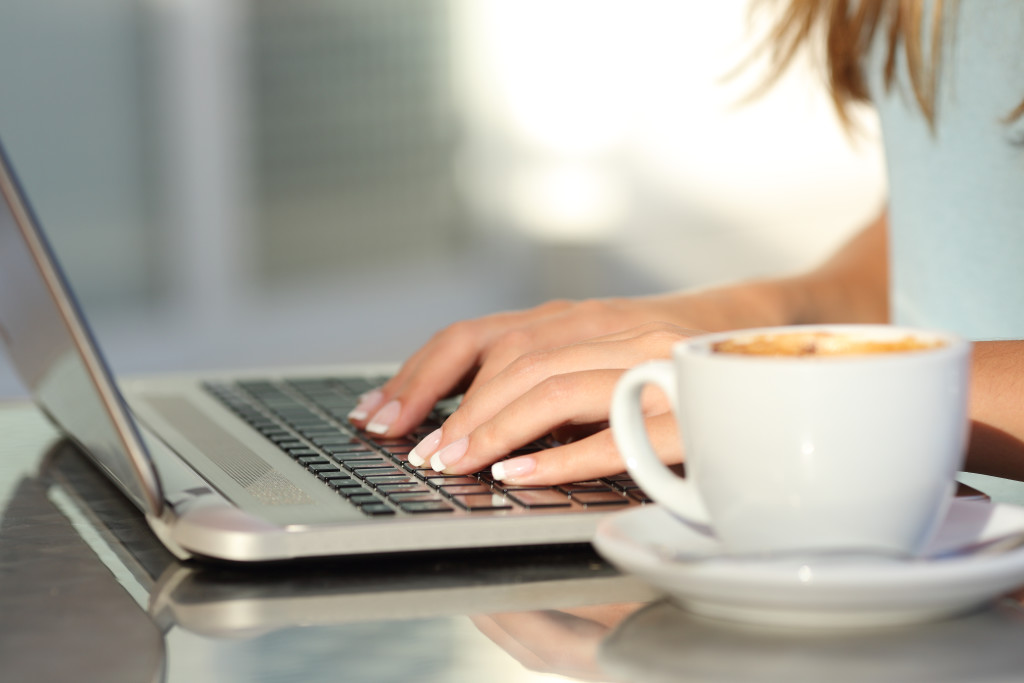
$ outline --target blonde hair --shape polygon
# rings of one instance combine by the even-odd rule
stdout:
[[[773,66],[768,84],[773,83],[791,62],[800,48],[824,32],[824,70],[833,100],[844,123],[849,124],[849,104],[870,100],[863,67],[867,53],[880,30],[885,30],[884,86],[889,90],[895,80],[898,61],[901,53],[905,61],[912,91],[918,106],[930,125],[934,125],[936,114],[936,94],[943,44],[949,37],[945,32],[955,26],[952,19],[958,4],[956,0],[840,0],[791,0],[779,14],[766,42],[761,45],[758,54],[767,53]],[[1024,114],[1024,101],[1005,118],[1012,121]],[[778,0],[761,0],[761,4],[777,4]]]

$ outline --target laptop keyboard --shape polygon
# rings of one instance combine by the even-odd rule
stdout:
[[[204,384],[205,389],[310,473],[368,516],[419,515],[465,512],[476,513],[540,510],[547,512],[609,510],[650,501],[627,474],[558,486],[522,486],[495,481],[487,470],[471,475],[441,475],[425,465],[417,468],[408,462],[408,453],[424,437],[439,427],[449,412],[440,406],[418,429],[407,437],[388,439],[376,437],[351,425],[346,418],[361,394],[382,383],[384,379],[330,377],[293,379],[276,382],[262,380]],[[519,455],[545,448],[548,444],[539,442],[509,455]]]

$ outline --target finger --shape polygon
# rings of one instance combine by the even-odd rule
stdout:
[[[452,324],[436,333],[406,360],[395,374],[380,388],[385,400],[393,399],[402,393],[411,382],[438,388],[433,391],[439,394],[452,385],[474,364],[479,353],[481,341],[488,333],[486,328],[495,322],[486,318]]]
[[[606,421],[612,392],[623,371],[602,369],[551,376],[517,398],[462,439],[451,442],[451,446],[441,448],[430,458],[431,466],[438,470],[455,474],[464,474],[478,471],[565,425],[587,425]],[[660,412],[666,409],[665,398],[651,391],[645,398],[644,411]],[[448,424],[441,431],[448,432]]]
[[[455,323],[437,333],[408,359],[394,376],[379,389],[365,394],[349,417],[353,423],[379,435],[396,436],[407,433],[422,422],[439,400],[451,395],[459,386],[465,386],[477,367],[484,349],[505,332],[527,324],[532,320],[546,317],[570,304],[566,302],[550,302],[534,309],[494,314],[483,318]]]
[[[456,323],[436,334],[404,363],[397,373],[381,387],[362,396],[356,408],[348,417],[353,423],[379,435],[394,436],[405,434],[422,422],[440,399],[456,394],[461,386],[465,386],[477,366],[481,351],[488,338],[496,334],[489,328],[503,324],[496,315],[492,318]]]
[[[625,471],[625,465],[614,443],[610,428],[577,442],[497,462],[492,468],[493,478],[506,484],[529,485],[553,485],[610,476]],[[648,432],[652,447],[666,465],[682,462],[683,454],[674,417],[670,411],[646,419]]]
[[[651,358],[667,357],[673,344],[681,338],[678,333],[661,327],[645,328],[633,337],[617,337],[613,340],[585,342],[548,351],[529,354],[518,359],[473,394],[467,394],[461,406],[445,421],[443,440],[437,446],[444,447],[465,436],[548,378],[590,370],[611,369],[621,371]],[[589,399],[587,393],[595,390],[585,384],[582,377],[577,379],[555,398],[570,406]],[[604,402],[605,418],[611,393],[607,388],[595,387],[603,392],[598,398]],[[538,412],[550,409],[545,405],[531,408],[525,407],[524,412]],[[560,384],[550,384],[547,390],[559,392],[564,390]],[[518,445],[529,443],[524,438]]]
[[[434,431],[410,452],[410,462],[419,467],[445,449],[445,456],[440,456],[438,466],[449,465],[464,456],[469,449],[465,439],[472,432],[547,378],[588,370],[608,369],[623,370],[649,358],[667,355],[670,345],[680,338],[678,331],[661,326],[654,327],[644,326],[634,337],[618,338],[614,341],[585,342],[521,357],[474,394],[465,398],[461,406],[447,420],[440,433]],[[594,389],[578,377],[571,393],[560,396],[563,408],[589,399]],[[519,424],[515,437],[509,439],[507,453],[536,439],[538,435],[524,431],[533,420]],[[606,388],[595,397],[601,401],[606,413],[611,393]],[[543,413],[544,407],[524,405],[521,411],[527,414]],[[474,460],[478,467],[487,464],[482,454]],[[549,384],[548,390],[561,391],[560,384]],[[504,453],[491,452],[486,457],[502,457]],[[550,428],[560,426],[549,421]]]

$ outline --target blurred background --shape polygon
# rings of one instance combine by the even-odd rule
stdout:
[[[855,137],[840,128],[809,57],[763,97],[741,104],[764,71],[759,62],[726,79],[747,58],[765,24],[740,0],[0,0],[0,135],[117,372],[135,372],[301,363],[400,360],[446,323],[500,309],[526,307],[550,298],[642,294],[809,268],[879,210],[886,182],[877,129],[867,111]],[[5,361],[0,359],[0,396],[22,392]]]

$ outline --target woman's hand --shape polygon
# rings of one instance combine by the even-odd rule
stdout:
[[[790,287],[780,286],[784,281],[765,281],[697,292],[677,293],[653,297],[585,300],[580,302],[553,301],[528,310],[500,313],[455,323],[437,333],[405,362],[394,377],[381,387],[364,395],[349,417],[353,423],[374,434],[389,437],[405,435],[421,423],[440,399],[464,392],[468,397],[517,358],[529,353],[548,350],[633,328],[652,321],[662,321],[686,328],[713,331],[747,326],[781,324],[787,321],[784,300]]]
[[[463,393],[462,403],[439,430],[427,436],[409,456],[415,466],[427,463],[441,471],[467,474],[498,462],[492,473],[500,480],[525,484],[551,484],[610,475],[624,470],[607,424],[611,393],[622,372],[644,360],[668,357],[673,343],[693,334],[693,329],[710,330],[771,322],[766,286],[747,285],[735,288],[645,298],[550,302],[532,309],[497,314],[453,324],[436,335],[405,362],[396,375],[383,386],[364,395],[348,418],[373,434],[389,437],[404,436],[420,424],[440,399]],[[653,447],[671,463],[682,459],[673,419],[663,398],[651,395],[646,405]],[[505,456],[553,432],[562,443],[551,449],[504,460]]]
[[[426,463],[452,473],[468,473],[494,462],[498,479],[534,484],[548,484],[614,473],[623,469],[606,424],[612,390],[621,372],[643,360],[668,356],[671,344],[697,330],[713,331],[804,322],[879,322],[887,319],[886,218],[883,214],[819,267],[803,275],[742,283],[708,290],[645,298],[550,302],[529,310],[497,314],[453,324],[440,332],[406,361],[395,376],[383,386],[364,395],[348,418],[374,435],[402,437],[421,423],[440,399],[464,392],[463,404],[440,429],[425,438],[411,454],[418,464]],[[649,397],[646,406],[652,445],[669,462],[682,458],[673,419],[660,397]],[[552,450],[500,460],[537,437],[553,432],[572,437]]]
[[[406,361],[394,377],[383,386],[363,396],[359,404],[348,418],[371,433],[389,437],[404,435],[420,424],[440,399],[464,392],[468,398],[481,386],[516,359],[528,353],[550,349],[630,328],[651,320],[672,320],[678,313],[671,297],[591,300],[581,302],[553,301],[528,310],[500,313],[455,323],[440,331]]]
[[[493,464],[493,478],[515,484],[551,484],[586,480],[621,472],[624,468],[607,424],[612,392],[622,372],[645,360],[669,357],[672,345],[694,333],[667,323],[649,323],[630,330],[543,351],[534,351],[517,357],[468,394],[440,429],[425,438],[408,457],[417,467],[427,462],[436,470],[454,474],[473,473]],[[653,448],[668,462],[680,462],[682,455],[671,409],[664,397],[654,392],[644,398],[643,412],[650,417],[648,425]],[[509,454],[549,434],[569,435],[562,444],[503,460]]]

